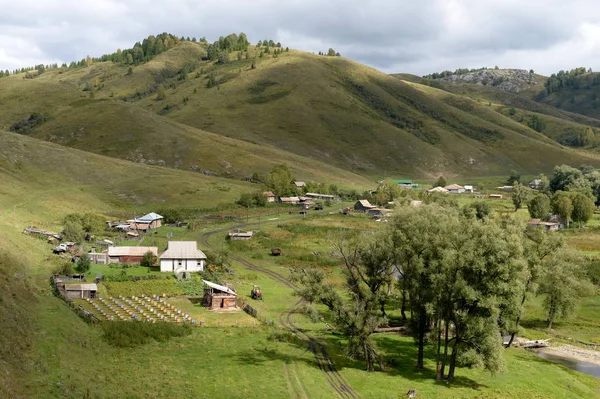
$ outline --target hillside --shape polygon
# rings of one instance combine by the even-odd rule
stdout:
[[[450,101],[401,80],[340,57],[320,56],[292,50],[260,55],[266,49],[250,46],[247,51],[233,51],[223,63],[204,60],[207,44],[184,41],[143,64],[128,68],[120,63],[100,62],[76,70],[52,69],[30,80],[21,75],[0,79],[1,125],[41,139],[113,157],[236,178],[267,172],[274,163],[288,162],[298,178],[318,181],[333,180],[341,184],[363,183],[342,169],[372,178],[384,175],[415,177],[432,177],[440,174],[469,176],[502,175],[512,168],[533,174],[550,170],[559,162],[600,164],[600,159],[591,152],[576,151],[551,138],[559,134],[544,135],[500,112],[486,112],[484,103],[463,107],[463,92]],[[547,120],[548,131],[561,129],[565,122],[577,132],[596,122],[575,119],[551,107],[547,107],[561,121]]]
[[[537,101],[563,110],[588,116],[594,118],[600,118],[600,73],[586,72],[585,68],[579,68],[568,72],[551,76],[548,81],[545,88],[538,93],[533,98]]]

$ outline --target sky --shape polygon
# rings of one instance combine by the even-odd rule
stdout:
[[[150,0],[42,0],[28,1],[0,0],[0,70],[12,69],[39,64],[60,63],[80,60],[88,55],[97,56],[132,46],[147,36],[164,32],[187,37],[205,37],[211,42],[230,33],[245,32],[252,43],[267,38],[294,49],[316,52],[333,48],[344,56],[388,73],[411,73],[419,75],[460,68],[492,67],[534,69],[536,73],[548,75],[559,70],[584,66],[600,72],[600,0],[394,0],[172,0],[159,2]]]

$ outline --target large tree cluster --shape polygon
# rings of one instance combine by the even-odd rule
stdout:
[[[345,282],[342,290],[329,282],[322,270],[297,270],[292,274],[300,286],[297,293],[306,303],[326,305],[333,327],[347,339],[349,355],[365,360],[367,370],[384,369],[385,364],[372,338],[374,331],[387,323],[386,309],[397,307],[408,322],[417,346],[416,366],[423,369],[428,352],[434,354],[438,379],[454,380],[457,365],[478,365],[492,372],[501,371],[504,367],[501,335],[517,333],[526,301],[536,295],[543,295],[549,328],[558,317],[568,316],[580,296],[590,293],[591,286],[586,277],[583,259],[565,246],[559,235],[539,230],[530,230],[509,218],[496,220],[483,209],[479,210],[483,217],[475,217],[464,209],[433,204],[419,207],[401,207],[396,216],[386,227],[375,233],[364,233],[357,237],[335,239],[335,250],[343,257]]]

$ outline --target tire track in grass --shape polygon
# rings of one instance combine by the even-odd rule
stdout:
[[[292,319],[292,314],[297,312],[298,309],[304,301],[300,300],[288,311],[282,313],[279,317],[279,323],[295,335],[307,343],[308,349],[312,353],[316,363],[332,389],[342,398],[357,399],[359,396],[338,372],[324,345],[304,331],[296,326]],[[296,285],[288,279],[281,275],[273,271],[258,266],[244,259],[236,257],[231,258],[240,263],[250,270],[265,274],[289,288],[293,290],[297,289]],[[260,223],[249,223],[227,228],[220,229],[205,233],[200,238],[202,245],[213,251],[217,250],[209,243],[209,238],[214,235],[229,231],[231,229],[239,229],[258,224]],[[304,395],[307,395],[303,384],[300,385]],[[300,381],[296,373],[296,380]]]

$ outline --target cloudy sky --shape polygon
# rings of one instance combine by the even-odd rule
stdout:
[[[558,70],[584,66],[600,71],[600,2],[596,0],[394,0],[171,0],[159,2],[148,0],[44,0],[26,1],[0,0],[0,69],[10,69],[42,63],[66,62],[113,52],[118,48],[127,48],[151,34],[167,32],[182,36],[206,37],[210,41],[233,32],[245,32],[253,43],[265,38],[272,39],[292,48],[315,52],[332,47],[344,56],[387,72],[406,72],[421,75],[442,70],[463,67],[499,66],[505,68],[534,69],[537,73],[549,74]]]

